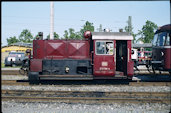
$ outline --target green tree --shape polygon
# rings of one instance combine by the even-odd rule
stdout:
[[[66,30],[65,29],[64,33],[63,37],[64,35],[64,39],[68,39],[69,38],[68,35],[68,31]]]
[[[67,30],[64,31],[65,35],[64,33],[64,39],[81,39],[81,33],[79,32],[74,32],[76,31],[72,28],[69,28],[68,32]]]
[[[55,32],[54,33],[54,39],[59,39],[59,35]],[[47,37],[47,39],[50,39],[50,33]]]
[[[147,19],[146,23],[142,28],[142,30],[139,30],[138,34],[136,35],[140,35],[140,38],[136,41],[140,41],[139,40],[145,43],[151,43],[151,41],[152,41],[154,36],[154,32],[157,30],[158,26],[154,23],[148,20]]]
[[[19,36],[19,40],[20,42],[31,43],[33,40],[33,36],[29,30],[25,29],[24,29]]]
[[[136,41],[136,38],[134,38],[138,35],[136,33],[135,35],[132,31],[131,35],[133,36],[133,43],[137,42]]]
[[[86,21],[85,26],[84,24],[83,29],[80,30],[81,35],[83,36],[84,32],[88,30],[92,32],[94,32],[94,28],[93,23],[91,23],[88,21]]]
[[[82,37],[81,33],[80,32],[76,32],[75,35],[75,39],[81,39]]]
[[[85,25],[83,27],[79,32],[74,32],[76,31],[72,28],[69,28],[68,32],[66,29],[64,32],[64,36],[63,34],[64,38],[65,39],[82,39],[83,37],[84,32],[88,30],[92,32],[94,31],[94,28],[93,23],[91,23],[87,21],[86,21]]]
[[[12,36],[14,37],[7,38],[7,41],[8,45],[19,42],[19,40],[15,37],[17,36]]]
[[[75,39],[76,35],[74,32],[76,31],[72,28],[69,28],[69,39]]]

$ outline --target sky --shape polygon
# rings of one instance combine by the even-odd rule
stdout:
[[[128,16],[132,16],[132,24],[134,33],[138,33],[138,29],[140,31],[147,20],[151,21],[160,26],[171,23],[170,20],[170,4],[169,0],[167,1],[78,1],[80,2],[74,1],[64,1],[66,2],[58,1],[54,1],[54,31],[62,38],[64,34],[64,31],[70,29],[68,28],[73,28],[76,32],[80,30],[87,20],[93,24],[96,32],[99,27],[101,23],[103,29],[107,28],[112,30],[112,32],[118,32],[120,28],[127,26]],[[38,32],[43,32],[44,40],[50,32],[50,0],[45,2],[1,2],[1,46],[7,45],[7,38],[15,36],[18,38],[23,29],[27,29],[31,32],[33,36],[37,36]]]

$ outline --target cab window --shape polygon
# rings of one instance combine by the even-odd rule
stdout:
[[[159,34],[159,46],[164,46],[164,43],[167,36],[167,33],[165,32],[163,32]]]
[[[155,34],[153,39],[152,44],[153,46],[157,46],[157,43],[158,39],[157,41],[158,37],[158,34]]]
[[[163,46],[167,44],[168,43],[167,39],[168,41],[167,34],[166,32],[162,32],[158,34],[155,34],[152,44],[154,45],[152,46]]]
[[[99,55],[113,55],[113,48],[114,46],[112,41],[96,41],[96,54]]]

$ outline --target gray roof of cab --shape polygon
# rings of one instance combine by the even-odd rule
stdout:
[[[99,35],[99,36],[103,35],[107,36],[105,35],[111,36],[109,35],[122,36],[126,36],[131,35],[129,33],[125,32],[92,32],[92,35]]]

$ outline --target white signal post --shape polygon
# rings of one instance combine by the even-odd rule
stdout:
[[[50,2],[50,20],[51,18],[50,23],[50,40],[53,40],[54,38],[54,3],[52,2]]]

